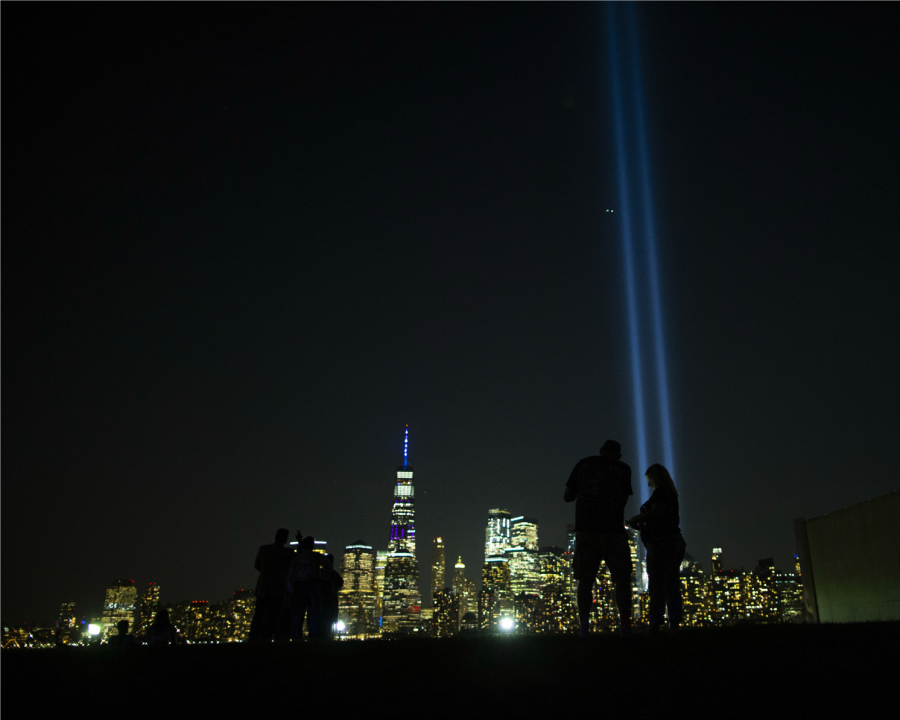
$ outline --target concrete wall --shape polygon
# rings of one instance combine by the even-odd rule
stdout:
[[[813,519],[797,522],[797,534],[806,601],[812,616],[822,622],[847,622],[900,620],[900,491]]]

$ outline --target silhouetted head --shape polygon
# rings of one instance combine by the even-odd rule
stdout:
[[[123,636],[127,635],[129,627],[129,621],[124,619],[117,622],[117,627],[119,635]]]
[[[614,440],[607,440],[602,447],[599,454],[611,457],[617,460],[621,458],[621,447],[620,443]]]
[[[163,608],[157,612],[153,622],[153,625],[157,627],[165,627],[170,625],[168,610]]]
[[[676,495],[678,494],[673,481],[667,469],[662,465],[657,463],[650,466],[646,471],[645,475],[651,488],[655,490],[660,487],[667,487],[674,491]]]
[[[276,533],[275,540],[275,544],[279,545],[283,545],[287,542],[289,535],[289,530],[285,528],[279,528]]]
[[[300,543],[300,550],[310,550],[314,549],[315,545],[315,540],[313,536],[306,536]]]

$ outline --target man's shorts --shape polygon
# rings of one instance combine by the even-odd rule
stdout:
[[[573,566],[575,580],[593,582],[599,570],[601,561],[605,561],[614,582],[622,580],[630,580],[632,572],[632,562],[627,537],[624,533],[603,533],[599,534],[576,531],[576,547]]]

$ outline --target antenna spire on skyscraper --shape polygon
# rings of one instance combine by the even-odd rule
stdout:
[[[408,466],[408,425],[406,425],[405,435],[404,442],[404,468]]]

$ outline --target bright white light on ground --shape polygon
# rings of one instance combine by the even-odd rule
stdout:
[[[101,627],[95,624],[88,624],[88,633],[92,636],[98,636],[101,632]]]
[[[509,631],[513,629],[515,625],[514,620],[509,617],[505,617],[500,620],[499,625],[501,629],[505,631]]]
[[[346,630],[346,626],[342,621],[338,621],[335,625],[335,628],[337,632],[343,632]]]

